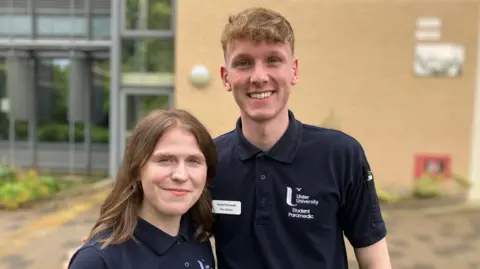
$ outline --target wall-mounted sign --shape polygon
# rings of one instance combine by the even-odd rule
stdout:
[[[434,176],[442,176],[446,178],[450,178],[452,173],[451,168],[451,157],[448,155],[435,155],[423,154],[419,154],[415,156],[415,178],[417,179],[425,175]]]
[[[461,76],[463,65],[465,58],[465,51],[464,47],[457,44],[449,43],[423,43],[416,45],[414,55],[415,55],[414,62],[414,72],[417,76],[430,77],[436,76],[445,77],[456,77]]]

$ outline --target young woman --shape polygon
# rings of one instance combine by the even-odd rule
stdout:
[[[163,110],[154,111],[138,123],[128,141],[122,165],[118,173],[114,188],[101,207],[100,217],[94,226],[86,242],[72,257],[68,269],[139,269],[162,268],[174,269],[179,268],[215,269],[214,259],[209,239],[213,220],[211,197],[205,185],[214,177],[217,164],[217,155],[214,143],[206,128],[194,117],[186,111],[176,109],[167,111]]]

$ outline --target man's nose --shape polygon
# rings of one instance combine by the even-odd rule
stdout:
[[[268,82],[269,77],[267,71],[263,65],[261,64],[257,64],[254,69],[251,77],[250,82],[256,84],[263,84],[267,82]]]

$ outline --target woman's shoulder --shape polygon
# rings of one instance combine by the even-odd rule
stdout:
[[[68,269],[88,269],[86,268],[95,269],[108,269],[109,267],[105,255],[101,249],[94,244],[86,243],[77,250],[71,257],[69,262]]]
[[[105,269],[110,268],[108,260],[108,256],[115,247],[111,245],[103,247],[104,242],[110,236],[110,231],[105,231],[91,238],[82,245],[72,256],[70,260],[68,269],[84,269],[88,268],[95,269]]]

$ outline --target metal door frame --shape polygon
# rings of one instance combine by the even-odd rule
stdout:
[[[147,88],[137,87],[139,88],[132,87],[128,87],[124,88],[120,91],[120,107],[119,105],[120,115],[120,160],[124,159],[123,158],[124,152],[126,144],[126,139],[129,134],[129,130],[127,130],[127,96],[147,96],[164,95],[168,95],[169,101],[169,108],[174,106],[174,94],[173,88],[161,87],[163,88]]]

